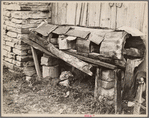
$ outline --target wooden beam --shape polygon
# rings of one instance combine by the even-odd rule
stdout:
[[[115,105],[115,114],[117,114],[118,107],[117,102],[117,78],[118,80],[117,75],[117,70],[114,70],[115,83],[114,89],[115,95],[114,93]]]
[[[125,72],[124,78],[125,76],[124,84],[123,99],[126,100],[132,100],[133,98],[132,97],[134,93],[133,91],[135,83],[134,72],[135,72],[135,68],[140,65],[143,60],[139,59],[127,59],[126,67]]]
[[[118,68],[114,65],[103,62],[102,62],[99,60],[93,59],[79,55],[76,54],[68,51],[63,51],[66,52],[68,54],[72,55],[84,61],[94,64],[107,68],[111,69],[115,69]]]
[[[122,74],[121,76],[122,72],[121,74],[122,71],[119,69],[118,68],[117,75],[117,112],[119,115],[122,111],[121,103],[122,103],[121,89],[121,84]]]
[[[82,71],[87,74],[91,76],[94,74],[90,71],[90,69],[92,66],[92,65],[81,60],[77,58],[62,51],[56,48],[53,44],[49,43],[47,47],[48,50],[58,57],[66,62]]]
[[[120,69],[116,69],[114,70],[115,84],[114,89],[115,95],[114,93],[115,105],[115,114],[120,114],[121,112],[121,104],[122,100],[121,93],[121,70]]]
[[[23,42],[28,44],[41,51],[47,54],[48,55],[52,56],[56,58],[58,58],[56,56],[51,53],[41,46],[33,41],[28,39],[24,37],[22,38],[23,40],[22,39]]]
[[[95,100],[98,99],[98,94],[99,90],[98,92],[99,87],[98,89],[98,83],[99,79],[101,76],[101,68],[97,67],[96,70],[95,83],[94,94],[94,98]]]
[[[35,66],[36,71],[39,78],[41,81],[42,75],[40,69],[40,68],[37,56],[36,51],[31,45],[31,47],[32,53]]]

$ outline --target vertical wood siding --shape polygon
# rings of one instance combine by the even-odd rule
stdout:
[[[111,3],[111,4],[106,2],[104,3],[99,2],[89,3],[76,3],[72,2],[74,3],[67,2],[69,3],[53,3],[52,10],[52,23],[57,24],[68,24],[72,25],[89,26],[105,27],[115,29],[122,26],[127,26],[134,27],[147,34],[147,11],[148,9],[147,2],[135,3],[124,3],[126,2],[120,3]]]

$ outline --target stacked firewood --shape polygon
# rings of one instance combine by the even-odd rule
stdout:
[[[23,37],[28,38],[29,30],[33,28],[36,28],[43,20],[50,19],[49,17],[50,15],[49,11],[50,9],[50,5],[47,3],[43,3],[39,2],[35,3],[29,2],[4,2],[3,7],[3,31],[3,57],[4,63],[11,71],[15,69],[17,71],[22,71],[24,67],[29,71],[33,71],[34,64],[32,56],[31,51],[30,45],[27,44],[22,41],[22,39]],[[27,69],[27,66],[28,67],[30,68]]]

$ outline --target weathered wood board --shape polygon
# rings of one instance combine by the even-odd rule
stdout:
[[[60,50],[56,48],[55,47],[55,46],[50,43],[49,43],[47,47],[48,50],[61,59],[65,61],[75,67],[89,75],[92,76],[93,73],[90,71],[90,69],[92,66],[92,65],[80,60],[77,58],[68,54],[67,54]]]
[[[119,3],[111,2],[110,4],[108,3],[103,2],[85,3],[81,2],[77,3],[78,2],[74,3],[53,3],[52,12],[52,23],[66,24],[67,20],[68,22],[69,23],[75,25],[86,26],[90,26],[105,27],[115,29],[122,26],[127,26],[136,28],[142,31],[146,34],[147,34],[147,2],[141,2],[129,3],[123,2]]]

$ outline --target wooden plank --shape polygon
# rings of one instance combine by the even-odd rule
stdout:
[[[68,30],[72,27],[68,26],[59,26],[59,27],[55,29],[52,33],[55,33],[61,35],[62,34],[66,34],[64,33],[68,32]]]
[[[110,14],[110,27],[108,28],[115,29],[116,29],[116,24],[117,14],[117,10],[116,12],[117,8],[118,7],[113,6],[111,7],[110,8],[110,12],[109,10]],[[119,4],[121,4],[120,2]]]
[[[121,26],[126,26],[126,22],[128,10],[128,3],[123,3],[122,7],[121,8],[117,8],[117,18],[116,22],[117,20],[116,24],[116,28],[123,27]]]
[[[139,30],[141,31],[142,29],[142,25],[144,21],[144,18],[143,18],[145,14],[144,15],[145,3],[143,2],[141,3],[137,2],[139,3],[135,3],[134,13],[133,22],[134,25],[133,26]]]
[[[76,7],[76,3],[69,3],[71,2],[67,3],[67,13],[66,18],[67,16],[66,24],[70,24],[74,25],[75,23],[75,17]]]
[[[92,65],[80,60],[80,59],[77,58],[71,55],[67,54],[64,52],[56,48],[55,47],[55,46],[50,43],[49,43],[47,47],[48,50],[61,59],[75,67],[87,74],[91,76],[92,76],[93,73],[90,71],[90,69],[92,66]]]
[[[31,45],[31,49],[32,53],[35,66],[36,71],[39,78],[40,80],[42,76],[39,64],[38,59],[36,52],[36,51]]]
[[[88,13],[89,12],[88,16],[89,14],[88,19],[89,20],[88,23],[89,21],[88,26],[99,26],[100,13],[101,7],[101,3],[89,3]]]
[[[52,16],[51,20],[52,18],[52,23],[55,24],[56,24],[55,20],[56,22],[56,3],[52,3]]]
[[[58,3],[58,4],[57,8],[58,6],[57,10],[58,9],[57,13],[58,15],[57,14],[58,18],[57,16],[58,22],[56,23],[61,24],[66,24],[67,20],[67,3]],[[69,14],[68,13],[68,15],[69,15]]]
[[[89,58],[79,55],[76,54],[68,51],[63,51],[65,52],[76,57],[80,59],[88,62],[94,64],[105,67],[106,68],[113,69],[118,68],[114,65],[110,64],[103,62],[102,62],[99,60],[97,60]]]
[[[110,8],[109,3],[102,3],[101,8],[101,12],[100,23],[100,27],[105,27],[110,28]]]
[[[83,3],[76,3],[76,14],[75,21],[75,25],[80,25],[81,10],[83,8],[81,8]]]
[[[88,10],[88,3],[83,3],[82,16],[81,14],[82,19],[81,17],[81,21],[80,25],[82,26],[86,26],[87,24]]]
[[[148,28],[148,6],[146,2],[144,10],[143,22],[141,30],[145,35],[146,33],[146,35],[142,37],[146,45],[147,43],[148,38],[147,40]]]
[[[90,33],[89,31],[84,31],[72,29],[73,30],[69,30],[66,34],[67,35],[78,37],[82,38],[86,38]]]
[[[132,27],[139,29],[140,29],[140,26],[141,20],[144,14],[143,15],[144,3],[129,3],[127,7],[126,23],[127,26]]]
[[[45,23],[43,24],[39,27],[35,29],[36,32],[42,34],[44,36],[48,36],[49,34],[50,33],[57,28],[57,25],[47,24],[49,23]]]

